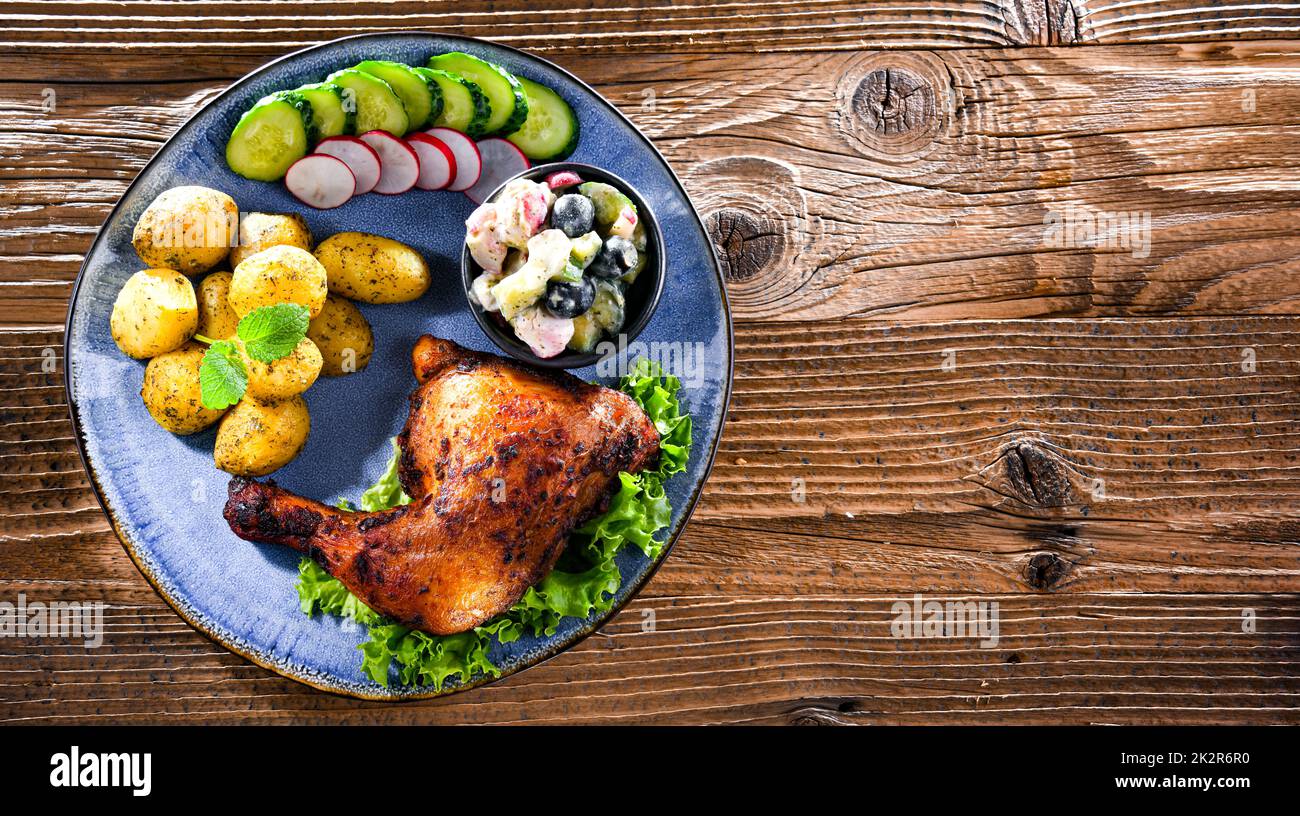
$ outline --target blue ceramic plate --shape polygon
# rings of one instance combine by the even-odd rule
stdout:
[[[228,477],[212,466],[215,429],[182,439],[155,425],[139,397],[145,363],[124,357],[109,335],[109,317],[118,289],[142,265],[129,241],[138,216],[161,191],[183,184],[207,185],[232,195],[242,211],[299,212],[318,239],[350,229],[386,235],[418,248],[429,262],[435,280],[429,292],[415,303],[375,306],[360,304],[375,333],[375,357],[364,371],[344,378],[322,378],[306,394],[312,417],[311,435],[300,457],[274,475],[280,485],[324,501],[357,496],[382,473],[390,450],[388,440],[401,429],[407,414],[407,395],[415,387],[408,356],[416,337],[426,332],[478,350],[495,351],[469,312],[459,278],[464,222],[473,205],[460,193],[413,191],[399,196],[363,195],[334,210],[316,211],[297,202],[280,184],[248,181],[232,173],[224,163],[224,143],[241,113],[266,93],[303,84],[371,57],[421,64],[431,55],[460,49],[556,89],[576,110],[582,135],[573,159],[609,169],[633,183],[651,204],[666,237],[668,278],[660,308],[638,342],[688,353],[670,366],[686,382],[681,396],[694,421],[694,452],[687,471],[666,484],[675,512],[667,535],[670,546],[683,528],[712,464],[730,395],[732,348],[730,317],[717,261],[702,224],[676,176],[650,142],[615,108],[577,78],[543,60],[484,41],[421,33],[353,36],[289,55],[241,79],[181,127],[133,182],[104,225],[86,258],[72,297],[65,337],[69,399],[84,462],[110,521],[139,569],[185,620],[212,639],[266,668],[321,689],[375,700],[433,696],[432,688],[381,687],[362,674],[359,645],[367,636],[362,628],[325,614],[309,619],[298,610],[295,588],[297,555],[286,548],[254,544],[235,538],[221,517]],[[504,676],[552,657],[599,627],[612,613],[586,620],[566,619],[552,638],[531,638],[493,647],[491,657]],[[619,559],[624,578],[614,609],[628,602],[659,565],[626,547]],[[589,367],[572,373],[589,380],[614,381]],[[478,676],[468,684],[444,686],[443,693],[485,682]]]

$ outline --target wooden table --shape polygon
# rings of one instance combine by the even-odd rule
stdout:
[[[109,602],[107,643],[96,651],[56,641],[0,640],[0,719],[7,722],[666,723],[1300,723],[1300,6],[1252,2],[941,0],[925,3],[643,0],[590,14],[570,0],[467,2],[10,2],[0,17],[0,596]],[[190,630],[141,578],[109,529],[77,459],[62,384],[62,323],[73,278],[98,227],[129,181],[182,121],[243,73],[282,53],[343,35],[397,28],[438,29],[494,39],[550,58],[593,84],[653,138],[683,179],[722,250],[736,319],[736,391],[715,470],[685,537],[640,598],[595,636],[556,660],[480,690],[417,705],[364,703],[317,692],[254,666]],[[1001,642],[986,650],[970,639],[897,639],[890,634],[895,600],[997,600]]]

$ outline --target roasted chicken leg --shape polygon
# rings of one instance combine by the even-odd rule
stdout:
[[[235,534],[247,540],[285,545],[311,556],[373,609],[407,625],[438,635],[465,631],[508,609],[553,567],[573,529],[603,510],[622,471],[635,472],[656,463],[659,438],[656,428],[634,400],[620,392],[584,382],[566,373],[542,371],[498,356],[470,351],[428,335],[419,338],[412,355],[418,387],[410,398],[410,415],[400,438],[399,476],[412,504],[379,513],[347,512],[291,493],[268,483],[232,477],[224,516]]]

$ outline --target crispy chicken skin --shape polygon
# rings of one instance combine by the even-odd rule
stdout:
[[[582,381],[566,373],[542,371],[495,355],[474,352],[426,335],[418,340],[411,356],[419,386],[410,398],[410,415],[400,438],[399,478],[413,503],[380,513],[348,512],[279,489],[274,483],[232,478],[223,515],[236,535],[251,541],[281,544],[311,556],[373,609],[407,625],[436,635],[465,631],[505,611],[552,569],[572,530],[604,509],[622,471],[635,472],[656,463],[659,433],[637,403],[624,393]]]

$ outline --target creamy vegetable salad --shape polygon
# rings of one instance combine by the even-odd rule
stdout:
[[[540,182],[522,178],[509,182],[495,199],[479,206],[467,220],[466,242],[471,256],[482,271],[471,283],[470,297],[488,313],[499,315],[538,358],[547,359],[568,351],[591,352],[603,336],[616,336],[624,324],[625,292],[647,265],[647,237],[633,201],[617,187],[603,182],[583,181],[577,174],[563,170]]]

